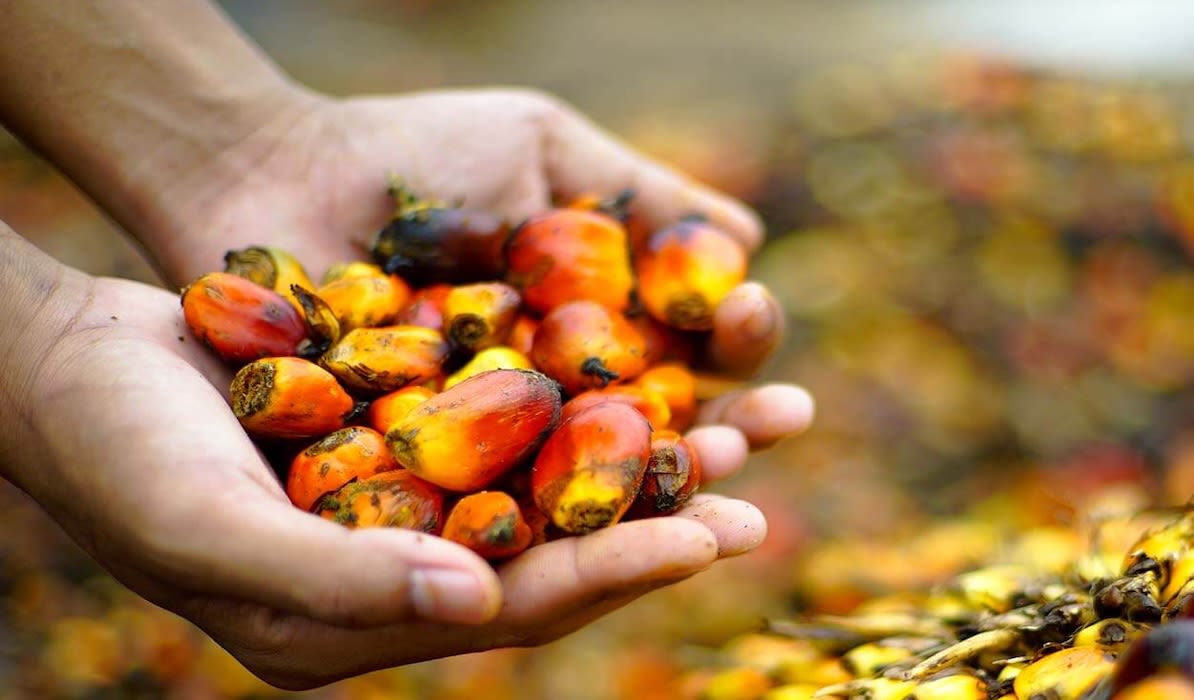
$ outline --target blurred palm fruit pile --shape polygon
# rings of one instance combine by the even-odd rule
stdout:
[[[1194,438],[1187,407],[1194,362],[1194,275],[1188,259],[1194,228],[1194,83],[1069,75],[978,56],[905,55],[867,64],[832,65],[795,76],[790,93],[762,97],[742,124],[696,124],[692,113],[645,115],[622,130],[633,143],[748,201],[761,211],[771,238],[751,264],[751,276],[769,285],[789,314],[789,335],[767,377],[808,386],[819,403],[812,431],[754,456],[751,467],[723,489],[758,503],[770,521],[769,539],[760,550],[660,592],[549,647],[472,655],[371,674],[303,695],[315,698],[567,698],[603,700],[843,697],[910,698],[1016,697],[1055,700],[1116,692],[1119,700],[1189,697],[1186,594],[1189,517],[1179,509],[1194,492]],[[7,491],[0,530],[0,680],[18,698],[284,696],[255,681],[187,624],[128,595],[45,524],[44,515]],[[72,244],[49,234],[85,218],[76,195],[24,162],[4,161],[0,218],[66,257]],[[386,407],[376,399],[353,427],[364,427]],[[428,398],[428,393],[393,399],[395,410]],[[117,271],[144,269],[122,258],[110,262]]]
[[[373,262],[349,261],[333,265],[316,285],[296,258],[277,248],[256,247],[227,251],[223,270],[203,275],[181,291],[182,314],[192,334],[236,371],[228,393],[231,409],[249,435],[278,451],[295,453],[281,471],[293,505],[348,527],[396,526],[441,535],[493,560],[509,558],[554,536],[588,533],[627,518],[666,515],[682,507],[699,486],[702,471],[697,453],[680,433],[692,423],[702,397],[696,366],[709,341],[717,310],[746,276],[746,254],[732,237],[702,219],[690,218],[650,231],[629,211],[630,192],[606,202],[590,196],[536,215],[512,227],[495,215],[421,200],[396,182],[390,186],[397,210],[370,245]]]

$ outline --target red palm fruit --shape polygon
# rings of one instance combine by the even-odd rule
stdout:
[[[653,365],[664,362],[676,362],[692,366],[698,357],[696,340],[697,334],[680,331],[669,327],[644,312],[626,317],[628,321],[638,330],[645,340],[646,350],[645,357],[649,365]]]
[[[628,308],[633,281],[626,230],[616,219],[596,211],[563,208],[550,210],[527,220],[512,233],[506,248],[506,280],[520,290],[527,306],[544,314],[565,303],[576,300],[590,300],[618,312]]]
[[[637,495],[650,457],[651,428],[641,413],[626,404],[607,401],[586,408],[558,427],[543,445],[532,466],[531,485],[534,501],[539,509],[549,516],[555,526],[568,533],[581,534],[615,524],[627,512]]]
[[[482,491],[462,497],[449,512],[440,536],[469,548],[485,559],[493,560],[510,558],[524,551],[531,545],[533,534],[515,500],[509,495],[500,491]]]
[[[604,387],[615,381],[629,381],[647,368],[644,337],[620,314],[592,301],[575,301],[557,307],[544,317],[535,335],[531,355],[535,366],[559,382],[569,394],[577,394],[588,389]]]
[[[504,343],[513,325],[521,300],[519,293],[510,285],[500,282],[482,282],[454,287],[448,294],[444,302],[443,310],[445,334],[456,346],[475,352]]]
[[[651,233],[651,229],[644,216],[632,206],[636,195],[632,188],[627,188],[610,197],[604,197],[591,193],[582,194],[568,201],[564,206],[572,209],[595,210],[606,214],[618,220],[626,228],[632,252],[639,250]]]
[[[185,322],[193,335],[225,361],[238,364],[270,356],[291,356],[299,354],[307,338],[307,326],[296,307],[283,296],[244,277],[230,273],[214,272],[200,277],[182,291],[181,300]]]
[[[539,325],[539,319],[521,312],[515,319],[506,342],[507,346],[529,357],[532,347],[535,333]]]
[[[336,491],[321,498],[311,510],[322,517],[350,528],[381,527],[395,527],[439,534],[443,523],[444,491],[401,468],[358,480],[349,482]]]
[[[440,332],[425,327],[400,325],[377,328],[358,328],[346,334],[320,358],[320,364],[348,387],[364,393],[377,394],[391,392],[409,385],[421,383],[441,375],[443,361],[448,357],[449,345]]]
[[[403,325],[412,325],[426,327],[442,332],[445,326],[444,319],[444,304],[453,287],[446,284],[434,284],[414,292],[407,305],[399,314],[397,318],[397,323]]]
[[[328,371],[311,362],[299,358],[281,357],[259,359],[244,366],[235,375],[230,386],[230,400],[233,412],[247,432],[257,437],[286,438],[304,438],[321,436],[341,428],[359,412],[360,407]]]
[[[405,417],[414,407],[435,395],[436,391],[424,386],[408,386],[377,398],[369,404],[368,413],[369,424],[376,430],[384,435],[390,428]]]
[[[417,287],[440,282],[457,284],[501,278],[502,274],[502,251],[509,234],[508,225],[502,218],[491,212],[450,207],[431,200],[421,200],[395,181],[389,190],[397,205],[395,215],[376,236],[372,244],[372,258],[387,274],[398,274]]]
[[[561,399],[557,385],[545,375],[532,370],[498,369],[471,377],[420,404],[386,433],[387,444],[400,464],[422,478],[450,491],[469,492],[485,488],[534,453],[559,422]]]
[[[342,332],[347,332],[355,328],[384,326],[394,323],[398,315],[411,297],[410,287],[401,279],[396,276],[386,274],[375,266],[372,274],[353,274],[321,285],[315,293],[332,309],[340,323]]]
[[[662,397],[669,408],[671,420],[662,426],[681,432],[691,426],[697,414],[696,379],[693,373],[683,365],[678,363],[664,363],[650,367],[633,380],[633,386],[641,387],[652,391]]]
[[[680,434],[672,430],[656,430],[651,435],[651,452],[643,482],[631,511],[635,516],[644,517],[669,514],[681,508],[698,489],[701,483],[701,468],[698,454],[688,441]]]
[[[599,389],[594,389],[580,393],[565,403],[562,409],[561,420],[566,421],[580,411],[590,406],[606,401],[614,401],[630,405],[641,413],[653,427],[666,427],[671,419],[670,408],[662,396],[650,389],[632,385],[618,385]]]
[[[708,330],[712,328],[714,312],[721,301],[731,290],[744,281],[747,267],[746,253],[732,237],[702,220],[686,219],[653,233],[635,260],[639,299],[652,316],[672,327],[684,330]]]
[[[333,432],[299,453],[291,463],[287,478],[286,491],[293,505],[308,511],[323,495],[337,490],[349,481],[368,478],[376,474],[399,468],[385,444],[384,435],[367,427],[351,426]]]

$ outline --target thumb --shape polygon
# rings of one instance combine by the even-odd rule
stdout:
[[[635,151],[568,107],[558,105],[551,118],[544,121],[546,131],[544,157],[547,176],[554,192],[568,197],[588,193],[609,196],[630,187],[635,193],[635,202],[652,226],[666,225],[688,215],[699,214],[734,237],[750,252],[762,243],[763,228],[758,216],[743,204]]]

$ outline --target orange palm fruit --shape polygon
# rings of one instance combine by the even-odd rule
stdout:
[[[383,271],[377,264],[361,261],[347,261],[334,264],[327,269],[320,281],[321,286],[340,280],[355,277],[365,277],[374,276]]]
[[[442,527],[445,495],[442,490],[401,468],[380,473],[367,478],[349,482],[333,493],[324,495],[312,509],[318,515],[351,528],[378,527],[396,527],[438,534]]]
[[[314,363],[300,358],[279,357],[259,359],[244,366],[235,375],[230,386],[230,402],[234,413],[246,431],[255,436],[278,438],[306,438],[324,435],[341,428],[359,412],[361,408],[329,372]]]
[[[357,328],[347,333],[320,358],[320,364],[348,387],[365,393],[376,394],[391,392],[408,385],[422,383],[439,375],[450,346],[439,331],[418,326],[399,325],[376,328]]]
[[[437,282],[462,283],[501,278],[502,274],[502,250],[509,234],[509,227],[502,218],[491,212],[450,207],[436,201],[418,198],[396,181],[391,183],[390,194],[395,199],[396,209],[394,216],[377,234],[372,244],[373,259],[389,274],[399,274],[417,287]]]
[[[559,422],[561,399],[557,384],[540,372],[530,370],[500,369],[480,374],[457,384],[420,404],[386,433],[387,444],[400,464],[422,478],[451,491],[468,492],[483,489],[534,453]]]
[[[230,250],[224,255],[225,272],[241,276],[280,294],[301,310],[300,306],[291,289],[293,284],[310,291],[316,287],[299,261],[291,254],[279,248],[266,246],[254,246],[238,250]]]
[[[639,299],[652,316],[672,327],[685,330],[708,330],[712,328],[714,312],[721,301],[731,290],[744,281],[747,267],[746,253],[732,237],[702,220],[686,219],[652,233],[643,249],[636,257],[635,270],[637,274]]]
[[[435,391],[425,386],[408,386],[377,398],[369,404],[368,413],[368,422],[376,430],[384,435],[390,428],[406,416],[414,407],[435,395]]]
[[[484,558],[491,560],[513,557],[525,550],[532,544],[533,534],[515,500],[509,495],[500,491],[483,491],[462,497],[450,510],[445,521],[441,536],[465,546]]]
[[[355,274],[323,284],[316,291],[317,295],[327,303],[339,320],[343,333],[356,328],[385,326],[393,323],[410,298],[412,290],[400,277],[385,274],[380,268],[375,268],[374,274]]]
[[[473,376],[497,369],[534,369],[530,360],[526,355],[511,348],[503,346],[495,346],[480,351],[463,366],[444,380],[443,388],[448,389]]]
[[[632,206],[637,193],[631,188],[626,188],[611,197],[605,197],[592,193],[585,193],[575,197],[564,204],[565,208],[600,211],[616,219],[627,229],[631,251],[637,251],[651,234],[651,229],[645,218]]]
[[[1114,696],[1114,700],[1194,700],[1194,680],[1180,671],[1174,670],[1169,670],[1141,680],[1122,689]]]
[[[701,482],[701,469],[699,457],[692,445],[678,432],[671,430],[656,430],[651,435],[651,452],[642,484],[632,510],[635,515],[648,516],[669,514],[681,508],[698,489]]]
[[[243,363],[264,357],[298,355],[307,341],[307,326],[296,307],[281,295],[244,277],[229,273],[213,272],[200,277],[182,291],[181,301],[185,323],[196,338],[228,363]]]
[[[293,459],[287,477],[286,492],[294,506],[308,511],[323,495],[337,490],[349,481],[368,478],[376,474],[399,468],[386,446],[383,434],[367,427],[351,426],[333,432],[306,448]]]
[[[531,355],[534,365],[560,383],[568,393],[575,395],[588,389],[606,387],[610,382],[630,380],[646,369],[644,337],[620,314],[592,301],[575,301],[557,307],[544,317],[535,335]]]
[[[521,313],[516,316],[506,342],[507,346],[525,355],[530,355],[535,333],[539,325],[539,320],[529,314]]]
[[[483,282],[454,287],[446,296],[443,308],[444,334],[458,347],[476,351],[504,343],[513,325],[521,300],[519,293],[510,285],[500,282]]]
[[[568,533],[579,534],[616,524],[634,502],[644,476],[651,452],[651,428],[643,415],[627,404],[607,401],[586,408],[558,427],[546,441],[536,457],[531,470],[531,489],[536,506],[549,516],[555,526]]]
[[[606,401],[614,401],[630,405],[641,413],[653,427],[666,427],[671,419],[670,409],[663,396],[650,389],[633,385],[616,385],[604,388],[585,391],[568,400],[562,407],[561,420],[566,421],[580,411],[590,406]]]
[[[532,309],[545,313],[565,303],[576,300],[590,300],[618,312],[627,308],[634,283],[626,230],[616,219],[596,211],[560,208],[529,218],[512,233],[506,248],[506,280],[521,290],[525,303]]]
[[[640,375],[634,379],[632,385],[649,390],[661,396],[669,407],[670,420],[662,426],[681,432],[691,426],[697,414],[696,379],[693,373],[680,363],[664,363],[650,367]]]
[[[397,323],[404,325],[415,325],[434,329],[442,332],[445,326],[444,321],[444,303],[448,295],[454,287],[446,284],[435,284],[415,291],[406,307],[398,314]]]

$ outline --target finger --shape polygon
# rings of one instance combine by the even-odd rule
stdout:
[[[218,600],[203,605],[200,626],[228,646],[245,663],[270,682],[293,688],[311,687],[353,675],[402,664],[501,647],[541,644],[564,635],[652,590],[677,582],[707,568],[718,559],[719,541],[712,531],[695,518],[658,518],[619,524],[583,537],[570,537],[538,546],[503,566],[500,574],[507,601],[496,620],[481,627],[416,622],[369,629],[351,629]]]
[[[689,502],[673,516],[695,520],[713,531],[718,543],[718,557],[723,558],[738,556],[752,551],[762,544],[767,534],[767,524],[763,513],[755,506],[747,502],[711,494],[695,494]]]
[[[812,398],[804,389],[786,384],[770,384],[762,386],[728,393],[703,403],[698,414],[697,424],[723,424],[735,427],[742,432],[752,449],[760,449],[771,446],[781,439],[801,432],[807,428],[813,419],[815,405]]]
[[[696,451],[700,461],[702,483],[709,484],[726,478],[738,472],[746,463],[749,453],[749,445],[743,433],[736,428],[725,425],[708,425],[695,428],[686,433],[685,437]]]
[[[349,626],[377,626],[415,618],[475,624],[492,619],[501,605],[501,591],[493,571],[486,562],[463,547],[437,537],[413,531],[394,528],[349,529],[295,509],[290,504],[269,499],[240,499],[235,508],[224,508],[225,517],[208,515],[209,524],[176,544],[173,565],[177,570],[204,571],[205,592],[243,599],[334,624]]]
[[[746,282],[733,289],[718,306],[714,315],[713,329],[709,343],[709,359],[720,372],[736,377],[749,377],[758,373],[779,347],[783,340],[785,328],[785,315],[779,303],[764,286],[756,282]]]
[[[550,184],[557,193],[569,197],[591,193],[610,197],[630,187],[635,193],[634,207],[646,217],[648,225],[661,226],[693,214],[700,214],[733,236],[749,250],[757,249],[763,238],[763,227],[757,215],[741,203],[717,192],[672,169],[635,151],[572,110],[560,106],[554,118],[548,121],[544,158]]]

